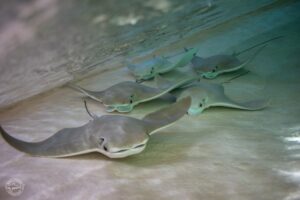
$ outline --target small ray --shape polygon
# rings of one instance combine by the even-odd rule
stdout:
[[[118,112],[128,112],[132,111],[135,106],[143,102],[145,102],[160,98],[174,102],[177,99],[172,95],[169,92],[179,87],[189,81],[189,79],[185,79],[163,90],[156,88],[151,87],[134,82],[128,81],[121,82],[110,87],[102,91],[90,91],[73,84],[67,84],[72,88],[78,91],[99,102],[103,103],[107,107],[106,111],[109,112],[117,111]]]
[[[193,69],[204,78],[209,79],[213,79],[222,74],[236,71],[244,67],[252,61],[255,57],[265,46],[264,46],[260,48],[249,58],[246,61],[242,62],[235,56],[233,55],[223,55],[223,54],[211,56],[206,58],[201,58],[195,55],[191,62],[192,64]]]
[[[236,71],[244,67],[252,61],[261,50],[265,47],[266,47],[266,44],[272,41],[282,38],[284,36],[278,36],[262,42],[239,52],[237,53],[233,53],[232,55],[228,55],[224,54],[215,55],[205,58],[200,57],[195,55],[191,61],[192,67],[195,71],[203,77],[209,79],[213,79],[222,74],[230,72]],[[258,47],[261,46],[251,57],[244,61],[243,62],[238,59],[237,56],[242,54],[254,48]]]
[[[226,107],[239,109],[246,110],[258,110],[262,109],[266,107],[269,101],[265,99],[258,99],[245,102],[237,102],[233,100],[225,94],[224,87],[222,84],[212,83],[208,81],[200,81],[200,79],[196,77],[191,77],[190,82],[177,89],[178,99],[184,98],[190,96],[192,99],[191,106],[188,111],[188,115],[196,115],[202,113],[206,109],[210,107]],[[173,85],[174,83],[161,77],[156,77],[156,82],[164,87],[169,87],[169,85]]]
[[[269,101],[265,99],[258,99],[245,102],[238,102],[232,99],[226,95],[224,91],[224,87],[220,84],[204,82],[198,82],[184,89],[180,95],[179,99],[183,98],[187,96],[191,96],[192,100],[191,106],[188,111],[189,115],[197,115],[201,113],[206,109],[213,107],[226,107],[239,109],[253,111],[262,109],[266,107]]]
[[[163,74],[171,71],[177,68],[180,68],[186,66],[191,61],[198,50],[197,48],[192,48],[190,49],[186,49],[184,54],[175,64],[169,61],[164,57],[160,57],[156,56],[151,59],[139,64],[133,64],[127,61],[127,67],[136,78],[136,82],[140,82],[154,78],[155,76],[159,74]]]

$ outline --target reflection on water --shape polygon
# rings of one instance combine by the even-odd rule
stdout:
[[[282,170],[278,168],[277,172],[286,182],[295,185],[298,189],[295,190],[288,195],[285,199],[286,200],[296,200],[300,198],[300,170],[299,166],[300,154],[300,129],[298,125],[297,127],[293,127],[288,130],[288,132],[287,136],[283,139],[285,144],[284,144],[288,152],[289,157],[289,162],[287,162],[288,165],[292,165],[286,169]]]
[[[30,29],[24,28],[24,38],[19,38],[19,28],[3,29],[10,26],[0,21],[0,36],[2,56],[0,62],[0,104],[3,106],[62,84],[76,78],[80,79],[89,74],[87,78],[82,79],[78,84],[85,88],[102,90],[118,82],[134,79],[122,65],[123,58],[142,60],[154,54],[170,56],[171,61],[179,59],[184,47],[199,47],[198,56],[208,56],[222,52],[230,53],[279,35],[284,37],[269,44],[246,68],[251,72],[225,85],[225,91],[233,97],[240,100],[258,97],[270,97],[270,106],[263,111],[251,112],[218,108],[211,109],[197,117],[186,117],[168,128],[153,135],[145,151],[135,156],[120,160],[112,161],[98,154],[92,154],[63,159],[38,158],[29,156],[15,150],[0,138],[0,188],[10,178],[18,178],[26,184],[22,199],[73,199],[75,194],[78,199],[88,198],[95,199],[119,199],[125,196],[131,199],[236,199],[250,200],[255,199],[271,200],[275,199],[294,200],[300,199],[300,130],[299,61],[298,54],[300,50],[299,23],[299,14],[300,3],[292,0],[284,1],[263,0],[240,3],[234,0],[226,1],[166,1],[119,1],[107,1],[107,5],[94,0],[78,3],[51,1],[37,1],[31,0],[18,17],[11,21],[21,23]],[[66,127],[75,127],[85,124],[90,119],[85,110],[80,94],[66,87],[60,87],[1,110],[0,124],[15,137],[29,141],[39,141]],[[137,106],[130,116],[141,118],[148,113],[168,104],[164,102],[154,101]],[[88,101],[90,110],[99,115],[105,114],[105,107],[92,100]],[[43,2],[49,7],[55,7],[55,14],[47,14]],[[12,199],[3,189],[0,193],[0,199]],[[11,29],[17,33],[15,43],[7,42],[15,33],[10,33]],[[225,75],[220,81],[226,80],[230,77]]]

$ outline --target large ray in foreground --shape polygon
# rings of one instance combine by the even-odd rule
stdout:
[[[114,115],[106,115],[99,117],[95,117],[89,122],[81,127],[71,128],[66,128],[59,131],[52,136],[40,142],[25,142],[14,137],[9,134],[0,126],[0,131],[3,137],[10,145],[19,150],[34,156],[55,157],[64,157],[78,155],[93,152],[98,152],[110,158],[121,158],[140,153],[144,150],[151,134],[168,126],[175,122],[185,115],[190,105],[191,101],[190,96],[169,106],[147,115],[142,120],[126,116]]]

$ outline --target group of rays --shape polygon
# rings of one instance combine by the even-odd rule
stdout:
[[[102,91],[91,91],[73,84],[67,84],[72,88],[82,93],[88,97],[101,103],[105,106],[107,112],[114,112],[127,113],[131,111],[139,104],[159,98],[174,102],[171,105],[146,115],[143,119],[137,119],[129,116],[121,115],[108,115],[96,116],[89,111],[85,101],[85,108],[88,113],[93,119],[86,124],[80,127],[62,129],[50,137],[40,142],[26,142],[18,139],[10,135],[0,126],[0,131],[5,140],[11,145],[19,150],[34,156],[57,157],[64,157],[82,154],[92,152],[99,152],[110,158],[121,158],[140,153],[144,150],[149,139],[152,134],[174,123],[186,114],[191,115],[197,115],[210,107],[218,106],[234,108],[246,110],[259,110],[265,108],[268,102],[266,99],[258,99],[245,102],[236,102],[225,94],[223,85],[206,81],[199,81],[206,79],[214,79],[223,74],[236,71],[247,65],[264,46],[268,42],[280,38],[281,36],[265,41],[246,50],[261,46],[254,54],[244,61],[241,61],[237,56],[242,53],[229,55],[223,54],[215,55],[206,58],[198,57],[196,48],[186,49],[178,62],[174,63],[170,62],[167,58],[156,56],[139,64],[127,63],[127,67],[137,80],[133,81],[126,81],[118,83]],[[171,81],[162,77],[162,75],[187,65],[192,66],[195,73],[191,76],[186,77],[176,81]],[[151,87],[141,83],[141,82],[153,79],[156,81],[157,87]]]

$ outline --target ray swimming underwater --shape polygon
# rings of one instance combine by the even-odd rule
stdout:
[[[252,111],[260,110],[266,107],[269,102],[265,99],[258,99],[245,102],[238,102],[232,99],[225,94],[223,85],[212,83],[197,82],[187,88],[180,94],[179,99],[189,96],[191,96],[192,100],[191,106],[188,110],[188,115],[196,115],[202,113],[206,109],[213,107],[224,107],[233,108]]]
[[[117,111],[120,112],[130,112],[137,105],[141,103],[164,97],[167,99],[175,101],[175,97],[169,94],[170,91],[179,87],[189,81],[188,79],[185,79],[163,90],[136,83],[137,82],[126,81],[116,84],[102,91],[92,91],[84,89],[78,86],[73,84],[69,84],[70,87],[74,89],[83,93],[89,97],[99,102],[103,103],[106,107],[106,111],[109,112]]]
[[[71,128],[66,128],[59,131],[45,140],[38,142],[28,142],[20,140],[10,135],[0,126],[0,131],[3,137],[10,145],[19,150],[34,156],[53,157],[65,157],[83,154],[91,152],[98,152],[110,158],[121,158],[140,153],[144,150],[149,139],[152,134],[172,124],[185,115],[190,105],[191,101],[190,96],[169,106],[148,114],[142,120],[131,117],[118,115],[105,115],[100,117],[96,117],[90,114],[86,106],[87,111],[94,119],[81,127]]]
[[[183,56],[175,64],[167,60],[166,58],[162,57],[158,57],[156,56],[151,59],[144,62],[140,64],[133,64],[129,62],[127,62],[127,66],[128,68],[135,77],[137,82],[140,82],[154,78],[156,75],[166,73],[173,70],[174,69],[183,67],[188,64],[192,60],[193,56],[197,53],[198,49],[194,48],[190,48],[192,49],[185,49],[185,52]]]
[[[194,70],[204,78],[211,79],[215,78],[220,75],[226,73],[236,71],[244,67],[251,62],[260,51],[266,46],[265,44],[272,41],[283,37],[284,36],[279,36],[270,39],[261,43],[257,44],[238,53],[234,53],[231,55],[221,54],[215,55],[205,58],[200,57],[195,55],[191,61],[192,67]],[[263,45],[265,46],[260,47],[253,55],[244,61],[242,63],[237,57],[237,56],[256,47],[260,46]]]
[[[177,99],[181,99],[189,96],[192,100],[190,108],[188,110],[188,115],[197,115],[201,113],[206,109],[213,107],[224,107],[240,109],[245,110],[249,110],[253,111],[262,109],[266,107],[269,101],[265,99],[259,99],[253,100],[246,102],[236,102],[226,95],[224,90],[224,86],[220,84],[200,81],[200,79],[196,77],[190,79],[191,80],[190,84],[185,85],[178,89],[179,94]],[[171,82],[166,80],[159,76],[156,76],[156,82],[163,87],[167,87],[172,84]],[[235,77],[229,80],[233,80]],[[224,82],[225,83],[228,81]]]

